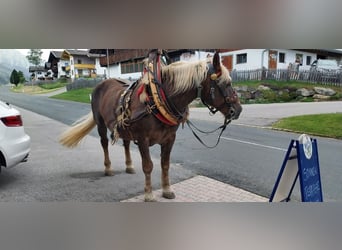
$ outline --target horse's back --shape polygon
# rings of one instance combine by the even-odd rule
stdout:
[[[127,85],[120,82],[114,79],[109,79],[103,81],[97,85],[94,89],[92,93],[92,104],[103,102],[113,101],[113,100],[117,99],[125,88],[127,88]]]
[[[92,93],[92,97],[91,104],[94,117],[97,122],[101,117],[107,124],[106,120],[110,120],[114,119],[114,114],[118,104],[121,93],[128,87],[124,84],[114,79],[109,79],[103,81],[97,85],[94,89]]]

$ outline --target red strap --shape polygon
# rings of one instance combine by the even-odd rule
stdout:
[[[143,84],[138,88],[137,95],[139,98],[141,94],[142,94],[144,90],[144,84]]]
[[[175,126],[176,124],[173,123],[166,119],[162,114],[158,112],[157,114],[153,114],[155,115],[157,119],[166,124],[171,126]],[[139,87],[138,94],[139,95],[141,94],[144,87],[144,85],[140,86],[142,87]],[[147,103],[150,99],[149,96],[146,97]],[[139,93],[140,92],[141,90],[141,93]]]

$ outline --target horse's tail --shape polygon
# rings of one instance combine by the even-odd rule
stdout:
[[[59,140],[60,143],[65,146],[71,148],[76,147],[79,143],[96,125],[96,123],[93,117],[93,113],[91,111],[89,114],[83,117],[79,120],[75,122],[73,126],[64,132],[61,136]]]

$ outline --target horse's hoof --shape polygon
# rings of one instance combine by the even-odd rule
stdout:
[[[105,176],[114,176],[114,171],[112,170],[105,170]]]
[[[175,197],[175,193],[171,191],[163,191],[162,196],[163,197],[167,199],[174,199]]]
[[[156,200],[153,195],[152,193],[147,193],[146,195],[145,193],[144,201],[147,202],[156,202]]]
[[[126,168],[126,173],[131,174],[135,174],[136,172],[134,168]]]

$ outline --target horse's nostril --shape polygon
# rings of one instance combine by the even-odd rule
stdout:
[[[235,110],[233,109],[230,110],[230,115],[231,117],[235,117]]]

